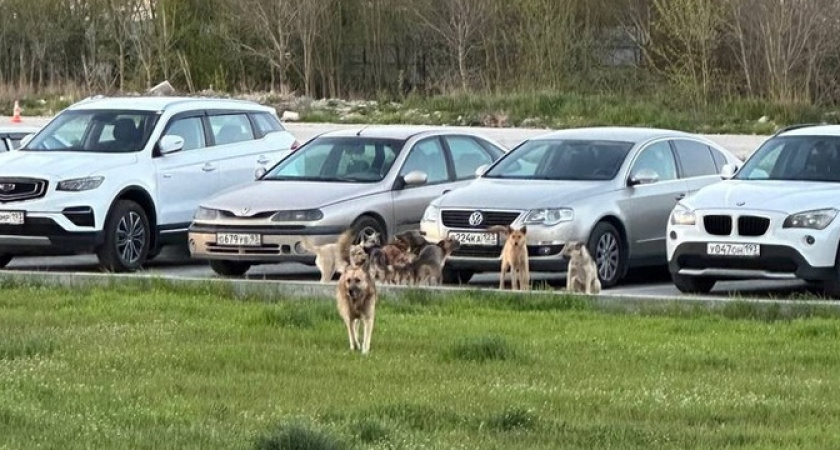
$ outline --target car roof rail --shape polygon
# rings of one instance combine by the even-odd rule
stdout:
[[[807,123],[791,125],[783,127],[773,133],[774,138],[780,134],[785,132],[803,128],[819,126],[828,125],[827,123],[824,122],[820,123]]]

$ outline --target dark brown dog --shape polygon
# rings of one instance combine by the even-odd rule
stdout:
[[[363,354],[369,353],[374,323],[377,294],[375,285],[367,270],[362,267],[354,266],[347,266],[342,274],[338,282],[336,295],[338,311],[346,326],[351,351],[360,349]],[[361,345],[358,338],[358,325],[361,320],[363,324],[364,335]]]
[[[437,285],[441,284],[443,276],[442,271],[447,258],[456,250],[460,247],[460,242],[451,238],[447,238],[440,241],[436,244],[425,246],[416,257],[410,263],[402,265],[397,268],[399,274],[398,276],[412,284],[418,284]]]

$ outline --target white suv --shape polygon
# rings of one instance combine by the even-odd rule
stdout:
[[[156,97],[97,98],[80,102],[59,113],[36,135],[27,137],[20,151],[3,153],[0,157],[0,268],[17,255],[42,255],[96,253],[102,266],[110,271],[134,271],[167,244],[186,244],[186,232],[199,202],[220,191],[254,179],[256,170],[269,167],[296,148],[298,142],[283,127],[274,109],[251,102],[202,98]]]
[[[706,187],[678,203],[671,215],[668,226],[668,260],[674,283],[680,291],[705,293],[711,290],[716,281],[726,279],[799,279],[823,283],[827,294],[840,296],[840,261],[837,256],[840,239],[840,220],[836,219],[840,206],[840,126],[801,126],[779,132],[764,143],[729,180]],[[735,168],[728,167],[729,175]]]

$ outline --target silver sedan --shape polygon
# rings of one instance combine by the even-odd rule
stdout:
[[[308,142],[255,181],[203,201],[189,230],[189,246],[193,257],[210,260],[211,267],[220,275],[243,275],[252,265],[262,263],[295,262],[314,264],[315,257],[303,248],[302,240],[305,236],[315,244],[334,242],[341,233],[352,227],[360,238],[377,233],[382,240],[408,229],[417,229],[424,210],[432,199],[474,181],[477,167],[492,163],[504,154],[503,146],[477,134],[442,128],[409,127],[381,128],[337,131],[321,135]]]
[[[605,288],[619,283],[629,267],[666,263],[665,236],[668,217],[677,202],[704,186],[721,181],[720,171],[725,164],[741,165],[741,161],[729,151],[706,139],[683,132],[648,128],[594,127],[558,131],[527,140],[507,154],[470,185],[446,194],[433,201],[424,214],[421,227],[431,241],[450,235],[461,241],[460,249],[449,259],[446,274],[452,280],[467,281],[476,271],[498,271],[502,237],[485,230],[492,225],[526,226],[531,271],[565,271],[567,262],[560,255],[565,242],[584,241],[596,261],[600,279]]]

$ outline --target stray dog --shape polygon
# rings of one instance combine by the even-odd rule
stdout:
[[[375,285],[367,271],[362,267],[348,266],[339,279],[336,292],[337,307],[346,327],[351,351],[360,349],[363,354],[369,353],[374,323],[376,301],[377,297]],[[358,323],[362,321],[364,334],[361,346],[358,337]]]
[[[362,267],[366,266],[368,259],[368,254],[364,244],[359,244],[350,246],[348,253],[348,262],[350,266],[355,267]]]
[[[349,229],[340,235],[336,242],[322,245],[313,245],[305,236],[302,240],[303,247],[308,251],[316,255],[316,265],[321,273],[321,277],[320,282],[325,283],[331,281],[336,272],[342,272],[349,262],[349,252],[356,235],[352,229]]]
[[[568,264],[566,289],[570,292],[583,292],[587,294],[599,294],[601,290],[601,284],[599,279],[597,266],[583,242],[572,241],[567,243],[562,250],[561,255],[569,260]]]
[[[507,235],[506,240],[501,253],[501,262],[499,288],[502,291],[505,287],[505,280],[507,272],[510,272],[511,280],[511,290],[530,290],[530,275],[526,233],[527,227],[523,226],[520,230],[515,229],[510,226],[498,226],[488,227],[488,231],[501,233]]]
[[[456,250],[461,246],[458,240],[448,238],[440,241],[436,244],[432,244],[425,246],[415,258],[406,264],[403,264],[397,267],[398,275],[400,279],[409,281],[412,284],[440,285],[443,278],[443,268],[447,258]]]
[[[406,250],[416,255],[425,247],[430,244],[420,230],[409,230],[411,231],[406,231],[395,236],[393,243],[403,243],[405,250]]]

